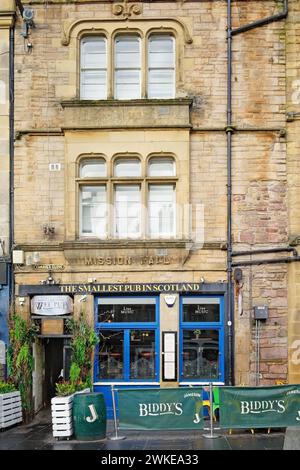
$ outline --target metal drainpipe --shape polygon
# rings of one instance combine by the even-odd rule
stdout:
[[[232,296],[233,292],[232,283],[232,135],[233,131],[232,122],[232,33],[232,22],[231,0],[227,0],[227,5],[227,124],[226,128],[227,140],[227,293],[228,345],[229,369],[228,379],[230,384],[234,386],[234,337],[233,333],[234,329],[234,319],[233,300]]]
[[[253,250],[242,251],[238,251],[232,252],[232,257],[237,256],[237,257],[242,256],[252,255],[263,254],[268,254],[284,252],[292,252],[294,257],[298,256],[298,253],[296,249],[292,247],[279,247],[275,248],[265,248]]]
[[[9,172],[9,257],[10,261],[9,268],[9,304],[14,303],[14,273],[12,259],[12,254],[14,243],[14,25],[10,27],[9,50],[9,130],[9,140],[10,138],[9,147],[10,151],[9,164],[10,165]]]
[[[229,372],[229,383],[234,385],[234,359],[233,355],[234,347],[234,305],[232,281],[232,192],[232,135],[234,131],[232,120],[232,37],[245,32],[286,18],[288,14],[288,0],[284,0],[283,12],[251,23],[232,30],[232,15],[231,0],[227,0],[227,125],[225,130],[227,134],[227,296],[228,340]],[[254,262],[246,262],[243,265],[257,264]],[[298,261],[295,256],[291,260]],[[291,262],[289,259],[284,262]]]

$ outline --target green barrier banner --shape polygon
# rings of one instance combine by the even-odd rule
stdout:
[[[203,425],[202,408],[202,388],[195,387],[191,388],[143,389],[136,390],[128,389],[118,390],[118,397],[119,419],[120,429],[160,430],[197,429],[202,429]]]
[[[288,386],[264,387],[258,387],[254,388],[246,387],[220,387],[220,426],[223,428],[262,428],[277,427],[300,426],[300,385],[286,385]]]

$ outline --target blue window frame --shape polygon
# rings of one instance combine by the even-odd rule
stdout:
[[[95,298],[96,331],[100,339],[95,352],[94,382],[157,382],[159,378],[159,301],[158,297],[134,296],[115,297],[114,296]]]
[[[182,296],[180,299],[180,358],[179,362],[180,378],[180,382],[224,382],[224,298],[221,296],[201,296]]]

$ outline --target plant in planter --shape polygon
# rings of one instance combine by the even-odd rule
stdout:
[[[22,412],[21,399],[20,392],[16,390],[15,386],[11,383],[5,382],[0,382],[0,429],[8,427],[23,421],[22,420]]]
[[[8,348],[8,357],[7,359],[9,380],[21,394],[23,417],[25,423],[29,422],[33,417],[34,411],[32,396],[32,379],[33,365],[32,344],[37,333],[37,328],[34,324],[27,322],[17,314],[14,314],[10,322],[10,344]]]
[[[68,323],[69,330],[73,335],[71,342],[72,352],[72,361],[70,371],[70,380],[61,382],[56,384],[56,388],[57,396],[51,400],[52,410],[52,422],[53,436],[57,438],[62,437],[69,438],[73,433],[72,414],[73,398],[74,394],[79,393],[85,390],[89,391],[92,385],[91,367],[94,347],[97,343],[98,339],[95,333],[85,320],[82,313],[78,320],[70,320]]]
[[[72,351],[72,360],[70,372],[70,380],[77,385],[82,386],[83,383],[88,387],[92,387],[92,378],[91,371],[94,348],[98,342],[98,338],[94,330],[87,323],[82,312],[78,320],[69,320],[68,327],[72,335],[71,345]]]

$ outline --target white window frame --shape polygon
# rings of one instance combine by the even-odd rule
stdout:
[[[146,73],[147,77],[147,97],[150,99],[171,99],[175,98],[176,90],[176,44],[174,35],[172,34],[151,33],[148,37],[147,42],[147,69]],[[151,55],[150,47],[150,43],[152,38],[167,38],[172,40],[172,49],[173,63],[172,67],[168,66],[152,67],[150,65],[150,53]],[[150,92],[150,73],[151,69],[152,71],[167,70],[172,71],[172,84],[170,90],[170,94],[167,96],[156,96]]]
[[[141,37],[137,34],[129,33],[127,34],[119,34],[114,37],[114,57],[113,61],[114,71],[114,82],[113,91],[114,99],[121,101],[126,100],[142,99],[142,49],[143,43],[142,45]],[[135,64],[135,66],[119,67],[117,64],[117,41],[127,40],[130,38],[137,39],[139,47],[139,64]],[[127,96],[119,97],[117,82],[117,76],[119,71],[137,71],[139,79],[139,91],[138,96]]]
[[[101,35],[97,36],[85,36],[81,38],[80,43],[80,100],[93,100],[108,99],[108,92],[107,94],[108,86],[108,46],[106,37]],[[105,92],[104,96],[99,97],[99,96],[92,97],[88,97],[84,96],[83,87],[83,77],[85,71],[101,71],[105,72],[105,84],[104,86]],[[83,66],[84,58],[84,52],[83,48],[84,42],[92,42],[99,41],[104,42],[105,48],[105,67],[99,67],[91,68]]]
[[[120,154],[115,156],[110,164],[102,153],[94,157],[85,154],[80,160],[78,167],[78,176],[76,180],[78,192],[78,235],[80,238],[113,239],[141,239],[145,240],[156,239],[176,239],[178,231],[177,222],[177,192],[176,159],[171,155],[151,154],[144,162],[137,153],[130,155]],[[174,223],[172,233],[161,233],[156,236],[150,232],[149,207],[150,185],[173,186],[174,204]],[[124,236],[116,232],[116,221],[115,188],[118,186],[139,186],[140,204],[140,211],[139,215],[140,231],[135,234],[127,234]],[[81,191],[84,186],[105,186],[106,190],[106,233],[101,235],[94,233],[84,233],[82,229],[82,206]],[[127,160],[131,158],[139,160],[141,172],[139,176],[135,175],[123,176],[115,176],[115,163],[122,159]],[[163,159],[173,159],[174,163],[174,168],[173,175],[164,175],[162,171],[160,175],[149,176],[149,165],[152,158]],[[98,160],[105,160],[107,172],[106,176],[97,176],[81,177],[81,166],[90,160],[95,162]]]

